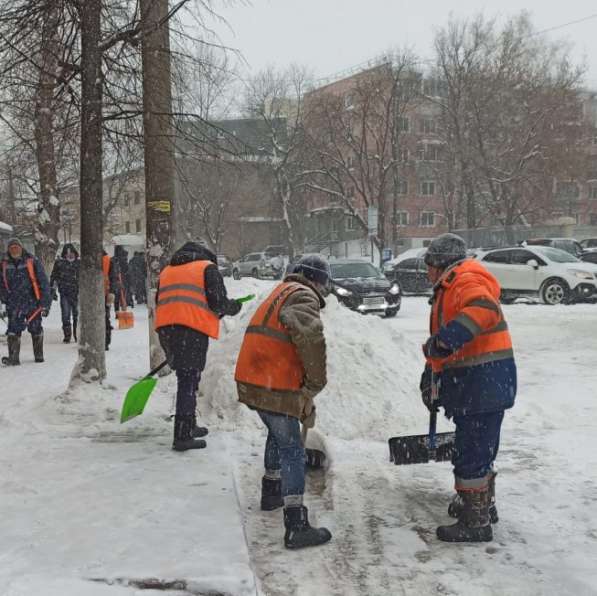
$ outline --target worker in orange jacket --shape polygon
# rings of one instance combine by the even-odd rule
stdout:
[[[315,420],[314,398],[323,390],[327,383],[326,346],[320,312],[324,306],[330,274],[328,263],[318,256],[305,256],[295,264],[292,273],[285,278],[259,307],[249,323],[238,358],[235,375],[240,401],[257,412],[268,431],[264,460],[265,473],[262,479],[261,509],[270,511],[284,506],[285,547],[295,549],[323,544],[331,539],[331,533],[325,528],[310,527],[307,508],[303,504],[305,481],[305,453],[300,426],[312,427]]]
[[[111,308],[115,301],[115,297],[118,293],[119,289],[119,281],[118,283],[119,273],[118,266],[115,260],[108,255],[104,249],[102,259],[102,269],[104,285],[105,309],[105,350],[108,351],[111,343],[112,332],[111,317]]]
[[[172,256],[170,264],[164,268],[160,275],[156,300],[155,326],[170,366],[177,374],[177,391],[173,449],[179,451],[206,448],[206,441],[202,438],[208,434],[208,429],[196,425],[196,400],[201,374],[205,367],[209,339],[219,339],[221,317],[237,315],[241,309],[241,302],[228,298],[223,279],[218,269],[216,255],[198,243],[188,242]]]
[[[495,473],[493,464],[498,452],[501,426],[505,410],[513,406],[517,387],[517,376],[511,337],[500,304],[500,286],[494,276],[477,260],[466,258],[466,244],[460,237],[453,234],[443,234],[432,241],[425,256],[429,277],[434,285],[429,338],[423,347],[427,363],[421,382],[423,401],[430,410],[442,405],[448,417],[453,419],[456,427],[453,463],[457,495],[449,506],[448,515],[459,518],[456,524],[437,528],[438,539],[448,542],[476,542],[492,540],[492,524],[498,521],[495,499]]]

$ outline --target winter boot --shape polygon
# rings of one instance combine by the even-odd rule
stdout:
[[[209,430],[205,427],[203,427],[197,426],[196,416],[193,416],[192,437],[193,438],[201,438],[208,435]]]
[[[44,336],[42,332],[41,334],[32,335],[32,341],[33,345],[34,357],[36,363],[44,363],[43,346],[43,340]]]
[[[308,519],[308,511],[306,507],[302,506],[285,507],[284,512],[284,522],[286,531],[284,538],[285,547],[289,549],[297,549],[324,544],[330,540],[332,536],[328,529],[324,528],[314,528],[310,526]]]
[[[72,335],[72,329],[70,325],[65,325],[64,327],[63,325],[63,330],[64,336],[63,343],[67,344],[70,343]]]
[[[449,526],[441,526],[436,529],[437,536],[441,541],[448,542],[487,542],[493,539],[492,528],[489,517],[489,490],[487,486],[482,489],[474,492],[468,491],[459,491],[459,496],[463,504],[461,513],[456,524]]]
[[[265,477],[262,478],[261,506],[261,510],[266,511],[272,511],[281,507],[283,507],[284,503],[281,493],[281,478],[273,479]]]
[[[8,358],[4,361],[6,365],[13,366],[20,365],[20,355],[21,337],[14,335],[8,335],[7,339],[9,354]]]
[[[491,471],[488,483],[490,503],[489,512],[490,522],[495,525],[499,520],[496,504],[495,495],[495,479],[497,475],[497,471]],[[463,507],[462,501],[458,492],[453,498],[448,507],[448,513],[451,518],[459,518]]]
[[[77,325],[78,323],[75,319],[73,322],[72,333],[74,341],[76,342],[78,341],[77,334]]]
[[[172,449],[176,451],[184,451],[192,449],[201,449],[206,447],[206,442],[201,439],[194,439],[192,435],[193,423],[193,416],[175,416],[174,427],[174,439]]]

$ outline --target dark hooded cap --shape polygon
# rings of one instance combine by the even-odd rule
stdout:
[[[24,249],[24,247],[20,239],[14,237],[10,239],[9,240],[7,244],[7,249],[14,245],[17,245]]]
[[[440,269],[444,269],[457,262],[466,258],[466,243],[460,236],[450,233],[445,233],[435,238],[430,244],[424,258],[426,265]]]
[[[75,258],[79,258],[79,254],[77,250],[73,244],[71,243],[65,243],[61,252],[61,257],[65,260],[66,256],[68,250],[72,251],[75,256]]]
[[[171,260],[171,265],[175,266],[184,264],[195,261],[203,260],[207,260],[217,265],[217,259],[215,254],[205,247],[196,242],[187,242],[174,254]]]
[[[292,273],[301,275],[310,281],[317,283],[322,286],[326,287],[331,276],[328,262],[317,255],[303,256],[292,268]]]

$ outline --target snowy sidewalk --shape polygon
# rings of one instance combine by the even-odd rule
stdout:
[[[143,373],[146,330],[141,320],[134,332],[118,333],[108,359],[114,373],[107,381],[117,385],[89,394],[89,388],[63,400],[55,398],[65,387],[76,356],[75,346],[62,346],[56,329],[47,331],[47,361],[43,366],[28,362],[28,346],[24,346],[24,366],[0,371],[3,386],[0,404],[0,512],[0,595],[5,596],[132,596],[155,585],[174,594],[252,595],[257,592],[249,557],[235,488],[227,433],[212,432],[206,450],[178,454],[171,451],[172,423],[166,420],[174,379],[162,380],[145,417],[121,426],[116,417],[125,387]],[[143,319],[143,311],[136,310],[137,319]],[[56,327],[55,312],[49,326]]]

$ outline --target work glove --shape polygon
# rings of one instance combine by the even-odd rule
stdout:
[[[110,306],[114,304],[115,300],[115,294],[111,293],[110,292],[107,296],[106,300],[106,304]]]
[[[57,301],[58,300],[58,296],[57,292],[55,288],[52,289],[52,294],[51,296],[53,301]]]
[[[316,409],[312,398],[306,398],[305,403],[302,414],[300,419],[302,424],[305,428],[312,428],[315,426],[316,416]]]
[[[421,396],[423,403],[427,408],[428,410],[433,411],[437,406],[433,404],[432,376],[432,370],[430,366],[426,366],[421,376],[420,385]]]
[[[423,352],[426,358],[445,358],[451,355],[452,351],[449,347],[442,343],[438,336],[434,335],[429,338],[423,346]]]
[[[42,309],[41,313],[42,317],[46,318],[49,314],[49,309],[47,308],[42,308]]]

